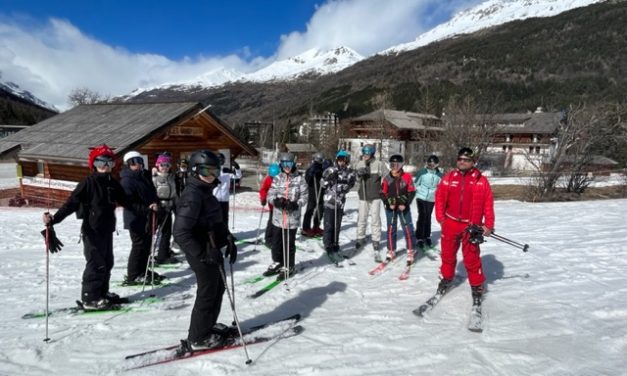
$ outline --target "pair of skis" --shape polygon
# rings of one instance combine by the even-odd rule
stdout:
[[[479,333],[483,331],[482,309],[481,305],[473,305],[470,311],[467,328],[471,331]],[[440,301],[444,295],[448,292],[449,289],[443,293],[437,292],[417,308],[412,311],[415,315],[422,318],[432,310]]]
[[[181,340],[180,344],[161,348],[129,355],[124,358],[129,364],[127,370],[142,368],[196,357],[239,348],[250,345],[262,343],[295,336],[303,332],[304,328],[300,325],[297,325],[301,318],[301,314],[297,314],[277,320],[270,321],[264,324],[252,327],[242,332],[245,342],[240,338],[236,331],[225,340],[224,344],[208,349],[195,351],[191,349],[187,340]],[[272,335],[254,335],[259,331],[282,323],[290,323],[289,327],[278,334]]]
[[[391,259],[387,257],[385,260],[376,265],[373,269],[368,272],[370,276],[375,276],[379,275],[384,272],[389,265],[395,264],[398,258]],[[399,277],[399,280],[408,280],[414,263],[414,261],[411,262],[407,262],[402,272]]]

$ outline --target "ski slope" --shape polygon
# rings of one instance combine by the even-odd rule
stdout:
[[[297,265],[306,268],[286,283],[253,300],[248,297],[269,280],[247,285],[244,281],[261,273],[271,261],[269,250],[262,246],[242,245],[234,271],[237,314],[244,327],[300,312],[305,332],[295,337],[248,347],[253,364],[248,366],[242,349],[238,349],[128,372],[133,375],[438,375],[623,375],[627,366],[627,200],[531,204],[514,201],[496,202],[497,234],[531,245],[528,254],[493,240],[481,246],[488,291],[483,304],[484,333],[473,333],[466,329],[471,302],[470,289],[466,281],[452,290],[423,320],[410,312],[432,295],[437,285],[439,261],[422,258],[416,264],[408,281],[400,281],[403,259],[374,278],[367,273],[375,266],[370,245],[354,259],[355,264],[338,268],[328,263],[320,240],[298,238]],[[176,283],[152,291],[165,300],[127,313],[49,317],[49,343],[45,343],[45,319],[21,319],[25,313],[44,309],[46,292],[46,259],[40,231],[42,209],[0,207],[0,294],[1,306],[0,337],[0,375],[119,375],[130,365],[124,356],[177,343],[186,336],[195,290],[193,273],[184,265],[177,269],[159,270]],[[55,227],[65,249],[50,256],[50,307],[57,308],[72,306],[80,294],[80,283],[84,262],[79,236],[80,223],[72,216]],[[260,214],[256,191],[237,194],[234,232],[239,239],[255,238]],[[112,278],[112,290],[122,295],[141,296],[138,288],[114,287],[124,276],[131,240],[121,224],[121,210],[117,210],[119,235],[114,235],[115,265]],[[356,234],[357,194],[350,192],[341,233],[341,244],[349,250]],[[225,294],[220,321],[230,324],[233,317]],[[458,275],[466,275],[461,261],[457,267]],[[434,237],[439,238],[440,227],[434,224]],[[404,249],[404,241],[399,239],[399,249]]]

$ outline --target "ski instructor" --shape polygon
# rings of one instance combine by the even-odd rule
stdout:
[[[483,285],[485,278],[482,268],[479,245],[471,242],[470,232],[466,231],[470,225],[481,226],[484,236],[488,236],[493,232],[495,221],[493,193],[488,181],[475,166],[475,154],[472,149],[465,147],[458,151],[456,168],[443,177],[436,191],[435,202],[436,219],[440,224],[442,229],[441,238],[441,280],[438,287],[438,293],[445,294],[450,287],[454,278],[457,259],[456,254],[461,242],[464,265],[472,291],[473,305],[480,305],[484,290]]]
[[[191,175],[183,192],[177,203],[174,227],[174,239],[179,244],[196,276],[197,282],[197,293],[188,333],[187,344],[191,350],[201,350],[223,345],[228,335],[227,325],[216,324],[220,313],[225,288],[224,279],[224,258],[220,249],[226,245],[225,256],[229,257],[229,263],[234,264],[237,256],[237,248],[226,224],[223,220],[220,204],[213,194],[213,189],[219,185],[220,163],[217,155],[207,149],[193,152],[189,160]]]

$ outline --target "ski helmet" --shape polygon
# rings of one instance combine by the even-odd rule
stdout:
[[[113,150],[105,144],[101,145],[96,147],[91,148],[88,158],[88,166],[90,169],[94,169],[94,161],[98,158],[107,159],[113,161],[115,157]]]
[[[376,152],[376,148],[374,145],[370,144],[367,144],[362,147],[362,155],[367,155],[374,156],[374,155]]]
[[[392,155],[389,159],[390,164],[391,163],[395,162],[397,163],[401,163],[401,165],[404,161],[404,160],[403,156],[399,154],[394,154],[396,155]]]
[[[268,175],[272,177],[273,177],[277,176],[280,172],[280,168],[278,163],[271,163],[268,169]]]
[[[288,168],[291,170],[295,170],[295,160],[296,158],[294,154],[290,152],[284,152],[279,154],[279,165],[281,169]]]
[[[220,168],[220,164],[219,159],[212,151],[208,150],[200,150],[193,153],[192,154],[189,160],[189,164],[191,168],[192,175],[199,176],[197,175],[206,176],[213,175],[214,177],[218,177]]]
[[[139,164],[144,165],[144,160],[142,156],[139,152],[133,150],[128,152],[124,154],[123,160],[125,164],[129,165],[129,166],[133,164]]]
[[[460,149],[458,153],[458,157],[462,157],[463,156],[469,158],[473,160],[475,159],[475,154],[473,150],[471,148],[467,147],[464,147]]]
[[[427,160],[427,163],[430,163],[439,164],[439,158],[435,155],[430,155]]]
[[[349,158],[350,160],[350,155],[347,151],[343,150],[339,150],[336,155],[336,160],[343,159],[348,162]]]
[[[217,157],[219,161],[220,165],[221,166],[225,164],[225,155],[221,152],[217,154]]]
[[[324,160],[324,156],[323,153],[319,152],[316,153],[312,155],[314,156],[312,158],[314,162],[319,163],[321,164]]]
[[[159,166],[163,164],[170,165],[172,160],[170,156],[164,153],[165,154],[160,154],[157,158],[156,162],[156,166]]]

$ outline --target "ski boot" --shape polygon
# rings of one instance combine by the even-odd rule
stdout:
[[[452,280],[442,278],[439,283],[437,290],[437,294],[444,295],[450,288],[452,284]]]
[[[262,273],[263,276],[270,276],[278,274],[281,269],[283,266],[281,263],[277,262],[273,262],[268,268],[265,272]]]
[[[483,285],[479,285],[477,286],[471,286],[472,295],[473,301],[473,306],[478,307],[482,306],[481,305],[482,299],[484,293],[484,289]]]

